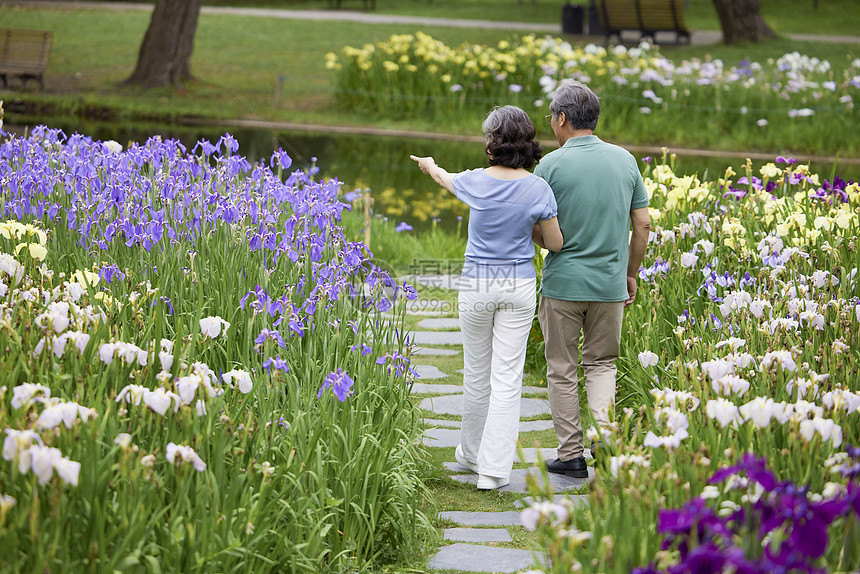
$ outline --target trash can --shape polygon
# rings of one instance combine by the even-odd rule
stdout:
[[[588,32],[589,35],[603,35],[605,31],[601,23],[597,6],[595,0],[590,0],[589,9]]]
[[[562,33],[567,34],[582,35],[584,28],[584,9],[582,5],[573,5],[568,2],[562,8]]]

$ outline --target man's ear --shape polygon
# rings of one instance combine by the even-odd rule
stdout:
[[[559,113],[557,117],[557,122],[559,126],[561,126],[565,125],[566,121],[566,116],[564,112],[563,111]]]

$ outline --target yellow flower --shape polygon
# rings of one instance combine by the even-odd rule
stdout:
[[[813,225],[815,229],[819,230],[823,228],[829,232],[832,228],[832,221],[828,217],[824,216],[819,216],[815,218]]]
[[[847,229],[854,220],[855,222],[858,216],[850,211],[846,205],[842,205],[834,219],[834,221],[839,228],[843,229]]]
[[[805,236],[811,243],[815,243],[821,235],[820,229],[805,229]]]
[[[89,285],[93,286],[99,284],[100,278],[97,274],[87,270],[76,270],[71,277],[71,281],[79,283],[82,285]]]
[[[399,68],[398,64],[388,60],[387,60],[383,62],[383,68],[384,68],[386,72],[395,72],[399,70]]]
[[[16,246],[15,251],[16,256],[24,247],[27,247],[31,258],[32,258],[38,261],[43,261],[47,254],[47,250],[41,245],[37,243],[21,243]]]
[[[860,183],[856,182],[846,186],[845,191],[848,195],[849,201],[853,203],[860,201]]]
[[[762,177],[771,179],[779,176],[783,171],[773,163],[768,163],[760,168],[760,173]]]

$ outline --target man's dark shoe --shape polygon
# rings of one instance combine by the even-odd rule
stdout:
[[[552,473],[556,473],[578,478],[588,478],[588,471],[586,462],[584,457],[580,456],[567,461],[562,461],[558,458],[551,461],[547,459],[546,464],[547,470]]]

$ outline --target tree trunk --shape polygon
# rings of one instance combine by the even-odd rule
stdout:
[[[773,32],[761,16],[759,0],[713,0],[721,25],[725,45],[732,44],[739,41],[748,41],[757,42],[774,36]]]
[[[156,0],[149,26],[141,45],[135,71],[122,83],[150,88],[172,85],[181,87],[183,81],[191,78],[190,65],[190,58],[193,51],[194,39],[202,0]]]

